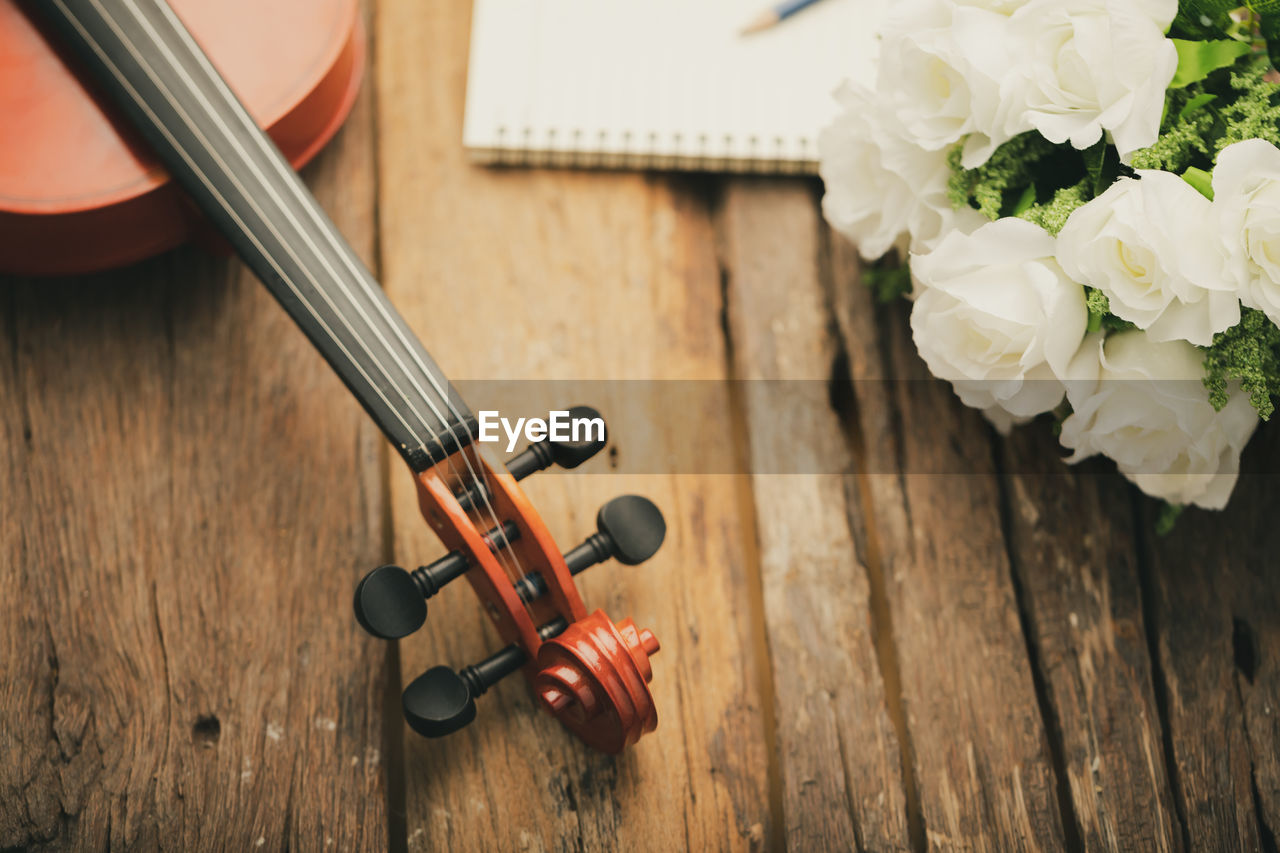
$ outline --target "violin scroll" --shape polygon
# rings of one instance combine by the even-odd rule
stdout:
[[[457,731],[476,719],[476,699],[504,677],[523,669],[541,706],[592,747],[617,753],[656,727],[657,716],[649,686],[653,674],[650,657],[661,648],[656,637],[627,618],[616,624],[600,610],[588,614],[571,577],[612,557],[625,565],[638,565],[654,555],[665,538],[666,526],[660,510],[646,498],[630,494],[608,501],[597,514],[597,531],[562,556],[515,481],[554,464],[572,469],[600,451],[606,442],[600,439],[580,442],[537,442],[512,459],[503,471],[482,447],[465,447],[417,477],[423,514],[451,553],[410,573],[399,566],[382,566],[369,573],[356,588],[354,607],[358,622],[372,635],[391,640],[409,635],[425,622],[427,600],[453,579],[466,576],[507,645],[495,654],[459,671],[442,666],[432,667],[409,684],[402,695],[405,720],[418,734],[437,738]],[[575,406],[573,417],[599,418],[594,409]],[[468,479],[459,474],[464,468],[483,472]]]
[[[545,708],[590,746],[606,753],[618,753],[657,727],[657,714],[648,684],[653,676],[649,658],[660,649],[659,642],[650,630],[639,630],[630,618],[616,625],[599,609],[541,646],[537,660],[540,671],[533,681],[534,689]]]

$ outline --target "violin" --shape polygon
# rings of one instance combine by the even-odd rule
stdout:
[[[0,271],[30,275],[77,274],[127,264],[193,240],[221,249],[212,229],[147,144],[119,112],[105,108],[87,68],[74,66],[75,58],[50,46],[57,33],[38,30],[39,20],[10,0],[0,1],[0,116],[21,117],[22,132],[0,133]],[[357,0],[217,0],[174,0],[176,10],[211,54],[233,90],[295,168],[305,165],[337,131],[354,103],[364,69],[365,43]]]
[[[576,406],[570,414],[603,427],[572,439],[535,441],[505,465],[478,439],[478,421],[295,172],[289,159],[256,122],[202,47],[206,34],[189,28],[165,0],[34,0],[21,6],[29,42],[14,57],[30,56],[33,65],[52,63],[47,38],[68,48],[109,109],[103,126],[130,128],[136,139],[113,140],[131,152],[147,179],[123,195],[138,210],[138,198],[166,201],[170,178],[205,221],[220,233],[299,326],[390,441],[415,477],[420,511],[448,553],[411,572],[395,565],[377,567],[360,581],[353,596],[356,621],[376,638],[400,639],[422,627],[429,599],[445,585],[464,576],[478,597],[505,647],[461,670],[437,665],[414,679],[403,692],[403,712],[410,728],[429,738],[461,730],[476,718],[476,700],[498,681],[521,670],[538,703],[591,748],[616,754],[657,727],[650,658],[660,649],[651,631],[586,610],[573,575],[610,558],[632,566],[652,557],[665,537],[665,521],[652,501],[628,494],[604,505],[595,530],[585,541],[563,554],[517,482],[551,466],[574,468],[606,446],[607,436],[597,412]],[[347,94],[364,55],[351,32],[324,32],[326,56],[343,68],[313,72],[311,83],[330,90],[321,107],[311,100],[310,137],[297,145],[292,159],[298,163],[328,134],[350,106]],[[107,263],[153,251],[189,233],[166,232],[162,241],[123,230],[124,251],[86,253],[74,264]],[[297,22],[354,9],[354,0],[306,0],[298,3]],[[49,244],[31,244],[26,267],[48,269]],[[73,222],[65,231],[37,232],[50,222],[26,223],[27,232],[59,235],[58,240],[89,226]],[[66,139],[25,139],[25,149],[66,145]],[[97,181],[84,195],[110,206]],[[56,131],[58,122],[46,115],[32,126]],[[21,255],[21,246],[8,245],[0,263]],[[81,203],[71,214],[100,216]],[[241,20],[257,20],[261,0]],[[276,106],[282,116],[297,107]]]

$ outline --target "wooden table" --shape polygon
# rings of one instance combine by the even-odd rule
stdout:
[[[588,532],[596,506],[624,490],[648,493],[668,512],[669,543],[644,569],[597,568],[583,580],[588,602],[653,627],[665,644],[655,663],[660,729],[621,759],[587,753],[537,710],[515,680],[483,697],[479,721],[456,738],[428,743],[403,729],[399,687],[432,663],[466,664],[495,643],[467,589],[446,589],[422,633],[392,647],[363,637],[350,615],[351,588],[367,568],[391,560],[417,566],[440,553],[418,518],[410,479],[300,334],[238,264],[186,249],[124,271],[76,280],[4,282],[0,331],[0,544],[5,580],[0,619],[0,847],[355,850],[1066,849],[1275,850],[1280,823],[1280,508],[1272,475],[1245,477],[1227,513],[1188,512],[1167,539],[1151,534],[1156,507],[1102,468],[1066,469],[1047,425],[1002,440],[927,374],[912,350],[903,306],[878,307],[860,283],[853,252],[823,227],[812,181],[470,168],[459,145],[469,15],[466,5],[379,0],[371,16],[372,70],[355,116],[307,178],[449,373],[467,379],[693,379],[723,392],[658,443],[698,454],[729,449],[735,471],[763,471],[782,449],[799,447],[833,474],[731,476],[709,473],[538,476],[529,489],[565,545]],[[752,384],[730,378],[831,381],[830,400],[780,415]],[[1257,436],[1245,464],[1275,471],[1280,429]]]

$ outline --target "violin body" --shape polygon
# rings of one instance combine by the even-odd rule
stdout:
[[[651,632],[586,609],[572,576],[607,559],[634,566],[652,557],[665,538],[666,525],[657,507],[639,495],[617,497],[599,510],[596,533],[563,554],[517,482],[552,465],[573,469],[605,448],[604,419],[587,406],[568,410],[589,427],[579,440],[548,435],[503,464],[477,438],[477,420],[293,169],[331,136],[351,105],[364,56],[355,0],[185,0],[171,7],[163,0],[31,0],[19,6],[0,0],[0,114],[18,115],[21,132],[0,135],[0,268],[30,272],[73,272],[126,262],[177,244],[205,226],[225,238],[324,357],[405,461],[416,481],[421,512],[449,553],[411,572],[392,564],[373,569],[356,587],[353,605],[356,621],[375,637],[397,641],[419,629],[427,617],[427,601],[447,583],[466,577],[505,647],[462,670],[435,666],[411,682],[402,694],[406,722],[424,737],[445,736],[473,722],[476,699],[505,676],[522,670],[541,706],[589,746],[618,753],[655,728],[658,719],[649,685],[658,642]],[[72,60],[59,59],[54,44],[70,49]]]
[[[143,139],[116,111],[103,105],[98,89],[14,0],[0,0],[0,117],[20,117],[15,131],[0,132],[0,272],[30,275],[79,274],[127,264],[196,239],[208,242],[215,234]],[[296,169],[309,161],[338,130],[357,94],[365,62],[365,43],[356,0],[171,0],[175,10],[251,114]]]

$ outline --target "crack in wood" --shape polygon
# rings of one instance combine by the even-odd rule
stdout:
[[[928,836],[915,769],[914,747],[903,700],[902,683],[876,519],[869,509],[876,504],[867,477],[868,455],[853,377],[847,330],[841,324],[841,312],[837,310],[836,277],[834,270],[832,232],[824,226],[820,231],[822,248],[820,272],[827,309],[832,319],[836,349],[832,362],[830,402],[843,428],[844,438],[854,463],[855,473],[848,485],[857,496],[849,502],[851,531],[861,547],[869,592],[869,616],[878,669],[884,686],[889,715],[899,747],[899,766],[903,783],[908,835],[912,850],[921,853],[928,848]],[[897,442],[897,471],[902,472],[901,444]],[[901,418],[891,399],[889,404],[896,420]],[[855,278],[843,284],[852,287],[862,286]],[[886,344],[881,350],[882,359],[889,358]]]
[[[1056,785],[1057,801],[1063,826],[1066,850],[1081,851],[1085,849],[1081,833],[1081,822],[1074,806],[1064,755],[1064,741],[1059,717],[1053,703],[1034,625],[1035,621],[1031,606],[1020,576],[1020,556],[1014,546],[1009,476],[1004,466],[1004,455],[1000,437],[993,433],[991,437],[991,451],[997,475],[1001,528],[1004,538],[1019,622],[1026,648],[1038,710],[1040,714]]]
[[[744,541],[752,543],[747,552],[746,573],[750,581],[751,624],[758,627],[750,639],[761,688],[760,699],[764,725],[765,749],[768,758],[767,779],[770,813],[769,844],[772,849],[782,849],[785,844],[786,813],[781,766],[782,758],[777,736],[777,716],[776,691],[763,593],[764,583],[760,558],[760,534],[755,517],[756,511],[749,480],[743,478],[735,492]],[[720,298],[719,319],[724,345],[731,437],[734,446],[735,470],[750,471],[750,443],[746,402],[741,392],[740,368],[731,319],[732,268],[726,257],[727,236],[722,212],[717,212],[723,200],[723,186],[718,186],[715,192],[704,193],[708,216],[715,223],[716,257]]]
[[[1168,782],[1173,793],[1174,808],[1184,850],[1194,851],[1186,811],[1186,801],[1174,744],[1169,708],[1169,690],[1160,649],[1160,618],[1157,602],[1157,592],[1152,576],[1151,556],[1147,537],[1140,529],[1135,539],[1138,574],[1141,593],[1142,610],[1156,702],[1161,731],[1161,741]],[[1131,492],[1132,514],[1136,525],[1142,525],[1148,517],[1142,510],[1139,495]]]

